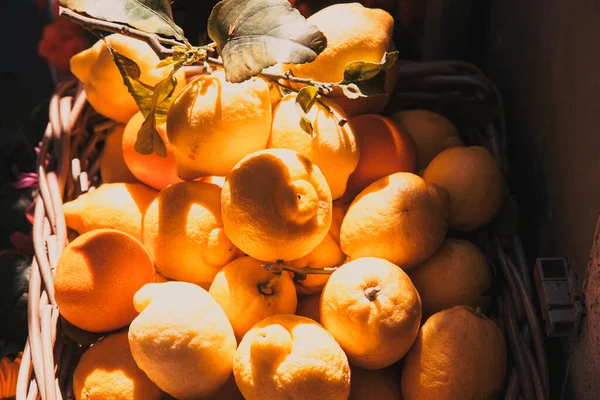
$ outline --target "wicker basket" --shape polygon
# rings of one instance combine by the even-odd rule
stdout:
[[[16,399],[20,400],[40,398],[44,400],[73,399],[71,376],[79,357],[86,349],[67,336],[59,323],[60,315],[54,299],[53,277],[57,261],[69,239],[61,204],[99,185],[98,162],[104,136],[113,123],[96,114],[87,103],[83,89],[77,82],[69,82],[58,88],[50,104],[50,120],[45,133],[38,158],[39,192],[35,209],[34,230],[35,257],[31,271],[29,294],[29,334],[19,374]],[[497,272],[492,298],[490,315],[504,331],[509,349],[509,366],[505,394],[506,399],[547,399],[549,391],[548,368],[540,325],[533,300],[530,273],[519,237],[513,233],[500,235],[487,229],[476,233],[473,238],[486,249],[489,260]],[[398,87],[387,110],[426,108],[445,114],[456,123],[468,144],[481,144],[488,148],[506,171],[504,120],[501,99],[495,86],[479,69],[467,63],[447,61],[422,63],[400,63],[398,71]]]

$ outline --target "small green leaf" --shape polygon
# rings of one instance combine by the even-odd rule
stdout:
[[[360,97],[368,97],[382,95],[386,95],[385,86],[385,72],[381,72],[371,79],[359,81],[352,83],[338,85],[342,90],[344,95],[350,99],[354,99]]]
[[[308,86],[301,88],[296,97],[296,103],[303,109],[304,113],[308,113],[318,98],[318,89],[313,86]]]
[[[312,124],[310,120],[307,116],[301,114],[299,123],[301,128],[308,134],[312,136],[313,132],[313,128]]]
[[[327,39],[317,27],[311,24],[286,0],[222,0],[213,9],[208,20],[208,32],[211,39],[216,42],[223,61],[227,80],[235,83],[244,81],[260,73],[263,69],[279,63],[299,64],[313,61],[327,47]]]
[[[143,155],[149,155],[155,152],[158,155],[162,157],[166,157],[166,146],[156,129],[156,121],[155,114],[151,113],[145,120],[138,132],[136,142],[134,146],[135,151]]]
[[[161,157],[166,157],[166,146],[155,127],[165,122],[167,113],[173,101],[173,95],[177,82],[174,73],[184,64],[180,63],[175,65],[174,69],[169,76],[155,85],[148,115],[139,130],[134,148],[137,152],[143,155],[147,155],[155,153]]]
[[[60,5],[77,12],[84,13],[101,20],[125,24],[148,33],[153,33],[161,35],[170,36],[182,41],[187,42],[182,29],[174,23],[170,0],[60,0]]]
[[[172,64],[173,68],[168,77],[159,82],[154,86],[150,86],[140,81],[139,78],[141,74],[139,67],[134,61],[120,54],[113,49],[107,41],[105,42],[122,76],[125,84],[138,105],[145,118],[144,122],[140,128],[134,148],[139,153],[145,155],[151,154],[155,152],[162,157],[166,157],[166,146],[155,127],[166,121],[166,116],[174,99],[173,93],[177,84],[177,80],[174,73],[185,64],[183,60],[176,61]]]
[[[146,116],[149,114],[150,104],[153,94],[153,88],[140,82],[139,80],[141,73],[139,66],[132,60],[120,54],[105,40],[105,44],[110,52],[121,75],[124,83],[127,87],[129,92],[137,103],[143,115]]]
[[[393,66],[398,57],[398,51],[393,52],[386,52],[379,63],[368,62],[364,61],[353,61],[346,64],[344,72],[344,78],[341,84],[354,83],[361,81],[369,80],[377,76],[381,72],[386,70]]]
[[[77,327],[69,322],[65,319],[61,317],[60,320],[60,324],[61,328],[66,335],[80,345],[85,346],[92,344],[96,342],[107,335],[107,333],[99,333],[86,331],[82,329]]]
[[[174,57],[167,57],[159,62],[156,67],[156,68],[160,68],[174,64],[176,61],[172,58]]]

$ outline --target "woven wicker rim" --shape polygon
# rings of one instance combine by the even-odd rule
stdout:
[[[54,298],[53,277],[58,259],[69,239],[62,209],[63,199],[70,200],[100,184],[98,175],[99,165],[99,143],[114,123],[97,115],[87,103],[82,85],[74,80],[58,87],[50,102],[49,119],[38,156],[39,189],[36,201],[33,230],[35,254],[31,270],[28,309],[28,322],[29,334],[19,371],[16,400],[36,399],[49,400],[73,399],[72,384],[72,373],[79,357],[86,350],[61,331],[59,324],[60,314]],[[500,288],[493,302],[492,318],[505,332],[511,361],[505,395],[505,399],[547,399],[549,392],[549,376],[542,332],[533,301],[531,279],[524,252],[519,235],[491,236],[488,242],[492,247],[495,260],[490,260],[499,272]],[[428,108],[433,109],[456,99],[468,99],[476,102],[493,101],[500,111],[499,115],[476,129],[477,140],[488,148],[506,172],[507,164],[505,154],[506,142],[504,116],[501,97],[495,85],[474,65],[457,61],[430,62],[401,62],[398,69],[398,85],[391,102],[396,107]],[[192,67],[185,71],[189,80],[198,74],[198,70]]]

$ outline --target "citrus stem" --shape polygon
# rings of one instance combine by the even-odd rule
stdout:
[[[275,281],[278,277],[277,274],[270,279],[266,281],[260,282],[257,286],[260,293],[266,296],[270,296],[274,294],[273,285]]]
[[[182,41],[162,37],[156,34],[142,31],[120,23],[105,21],[90,16],[86,16],[64,7],[59,6],[59,15],[79,24],[84,28],[92,31],[97,30],[114,33],[117,33],[145,41],[154,51],[160,58],[166,58],[174,55],[174,50],[168,46],[182,46],[191,49],[202,49],[208,51],[214,51],[213,46],[206,46],[194,47],[185,39]]]
[[[365,289],[364,293],[366,298],[371,301],[375,301],[377,298],[378,294],[381,290],[382,289],[378,286],[374,286],[376,287],[370,287],[366,289]]]

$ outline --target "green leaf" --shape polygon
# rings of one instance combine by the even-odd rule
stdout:
[[[386,70],[393,66],[398,57],[398,51],[393,52],[386,52],[379,63],[368,62],[364,61],[353,61],[346,64],[344,72],[344,78],[341,84],[355,83],[361,81],[369,80],[377,76],[381,72]]]
[[[308,86],[301,88],[296,97],[296,103],[303,109],[304,113],[308,113],[318,98],[318,89],[313,86]]]
[[[143,155],[148,155],[155,152],[162,157],[166,157],[166,146],[155,127],[165,122],[167,114],[174,99],[173,95],[177,82],[175,75],[178,69],[184,65],[184,61],[180,60],[173,63],[173,68],[168,77],[159,82],[154,86],[147,85],[139,80],[141,74],[139,66],[132,60],[120,54],[111,47],[107,41],[105,41],[107,47],[111,53],[116,64],[130,93],[138,105],[145,118],[144,122],[140,128],[134,148],[137,152]]]
[[[301,114],[299,123],[301,128],[308,134],[312,136],[313,132],[313,128],[312,124],[310,120],[307,116]]]
[[[141,73],[139,66],[132,60],[120,54],[105,40],[105,44],[110,52],[121,75],[124,83],[127,87],[129,92],[135,100],[144,116],[148,116],[153,93],[153,88],[140,82],[139,80]]]
[[[367,80],[363,80],[352,83],[338,85],[341,89],[346,97],[353,99],[360,97],[368,97],[382,95],[386,95],[385,86],[385,72],[381,72],[374,77]]]
[[[174,23],[171,7],[171,2],[168,0],[60,0],[60,5],[68,8],[74,11],[87,14],[98,19],[111,22],[122,23],[145,32],[174,37],[179,40],[187,42],[182,29]]]
[[[167,58],[160,60],[161,61],[157,64],[156,68],[161,68],[174,64],[176,61],[172,58],[174,57],[167,57]]]
[[[177,64],[168,77],[161,81],[155,86],[150,106],[150,110],[138,133],[134,148],[139,154],[148,155],[154,153],[162,157],[166,157],[166,146],[155,127],[165,122],[167,113],[173,101],[173,95],[177,82],[174,73],[184,64]]]
[[[222,0],[214,7],[208,20],[208,32],[211,39],[217,43],[219,51],[223,59],[227,80],[235,83],[244,81],[260,73],[263,69],[279,63],[299,64],[313,61],[327,46],[327,39],[317,27],[311,24],[286,0]]]
[[[149,155],[155,152],[162,157],[166,157],[166,146],[156,129],[156,125],[157,123],[155,113],[151,113],[146,119],[138,132],[136,142],[134,146],[135,151],[143,155]]]

